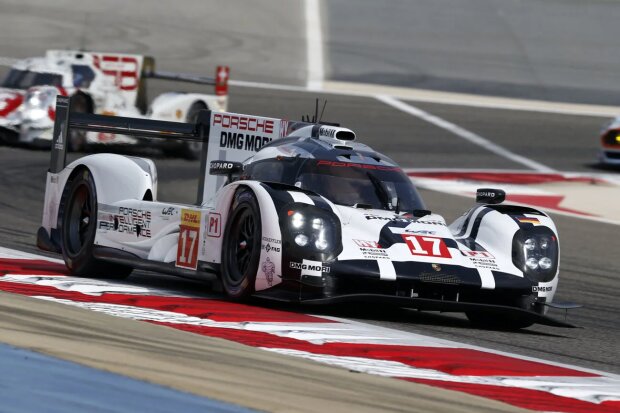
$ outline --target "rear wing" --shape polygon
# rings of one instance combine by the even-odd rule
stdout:
[[[196,204],[201,205],[212,198],[224,182],[225,177],[208,174],[208,164],[214,160],[221,160],[243,162],[272,140],[285,136],[289,131],[289,122],[281,119],[214,111],[201,111],[195,123],[185,123],[145,119],[88,114],[71,111],[72,98],[57,95],[56,110],[49,173],[58,174],[65,169],[68,138],[71,130],[79,130],[127,135],[147,139],[176,139],[203,142],[202,149],[199,182]]]
[[[229,66],[217,66],[216,71],[216,76],[212,78],[203,76],[162,71],[150,70],[152,71],[145,70],[143,75],[147,78],[176,81],[205,85],[210,85],[215,87],[215,92],[216,96],[226,96],[228,93],[228,82],[230,71]]]

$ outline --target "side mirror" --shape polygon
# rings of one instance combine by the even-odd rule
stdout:
[[[210,175],[226,175],[230,177],[232,175],[241,172],[243,169],[243,165],[241,162],[223,161],[220,160],[210,161],[209,172]]]
[[[487,204],[497,204],[502,203],[505,199],[506,195],[505,191],[500,189],[486,188],[478,188],[476,194],[476,203]]]

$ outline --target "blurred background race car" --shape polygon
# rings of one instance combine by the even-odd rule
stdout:
[[[601,132],[601,149],[599,152],[599,161],[604,164],[611,165],[620,165],[620,117],[617,117],[604,126]]]
[[[155,71],[155,58],[148,56],[129,54],[87,52],[75,50],[48,50],[44,57],[34,57],[15,62],[3,81],[0,90],[0,137],[6,142],[48,147],[51,143],[52,129],[55,117],[54,107],[56,95],[77,96],[75,110],[82,112],[121,116],[139,117],[175,121],[194,121],[198,111],[206,109],[224,112],[227,108],[229,67],[218,66],[214,78],[167,72]],[[146,82],[147,78],[181,81],[215,86],[214,94],[172,92],[160,94],[148,105]],[[100,133],[73,132],[70,138],[69,147],[71,151],[84,151],[89,144],[139,144],[142,140],[125,136]],[[174,143],[161,147],[165,152],[195,160],[200,152],[200,144],[190,143]]]

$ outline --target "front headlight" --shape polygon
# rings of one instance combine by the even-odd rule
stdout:
[[[285,247],[289,248],[294,256],[311,260],[326,262],[332,260],[342,251],[340,221],[334,213],[309,204],[295,203],[287,206],[281,215],[280,221]]]
[[[25,120],[33,121],[37,121],[49,117],[48,108],[54,106],[54,101],[57,94],[56,90],[52,88],[44,88],[36,89],[28,91],[25,97],[23,107],[23,116]]]
[[[518,230],[513,239],[512,259],[515,266],[524,272],[529,279],[536,282],[544,282],[551,281],[554,277],[556,273],[559,259],[559,247],[557,237],[550,228],[541,226]]]

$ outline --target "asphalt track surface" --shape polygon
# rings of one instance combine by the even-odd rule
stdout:
[[[224,24],[233,17],[224,14],[199,16],[206,22],[200,30],[186,24],[192,5],[165,19],[161,19],[162,10],[146,10],[128,2],[118,2],[115,12],[123,11],[127,15],[111,25],[115,5],[97,6],[98,2],[64,3],[64,12],[44,1],[28,3],[1,1],[0,33],[4,35],[0,55],[22,57],[40,54],[47,48],[79,46],[84,10],[98,10],[96,21],[90,25],[88,47],[151,54],[158,56],[161,69],[208,73],[221,61],[213,62],[212,57],[230,53],[222,63],[230,63],[238,79],[298,84],[305,79],[303,28],[298,8],[292,7],[275,16],[273,7],[251,24]],[[558,300],[580,302],[585,308],[571,312],[569,320],[583,328],[569,330],[535,326],[520,332],[499,332],[472,329],[463,316],[413,312],[404,310],[388,311],[326,309],[327,313],[414,332],[620,374],[620,305],[617,295],[620,266],[615,253],[618,249],[617,227],[555,215],[562,244],[562,265]],[[446,131],[388,106],[372,98],[348,97],[233,87],[230,98],[230,111],[294,119],[314,111],[314,96],[328,99],[325,120],[340,122],[356,130],[362,141],[391,156],[404,167],[497,168],[523,169],[519,165],[484,150]],[[561,170],[595,171],[596,136],[604,118],[560,115],[413,103],[418,107],[459,125],[515,152]],[[40,223],[45,177],[50,155],[46,151],[0,146],[0,246],[37,253],[34,234]],[[159,199],[191,203],[195,198],[198,166],[195,162],[166,158],[154,151],[141,153],[155,158],[160,178]],[[422,190],[428,207],[450,221],[469,208],[472,202],[463,198]],[[135,272],[134,279],[181,290],[204,288],[200,283],[144,272]],[[166,90],[196,90],[200,88],[165,82],[150,85],[150,96]],[[175,35],[183,28],[189,30],[192,43]],[[264,26],[284,31],[265,36]],[[242,8],[237,4],[220,10],[232,13]],[[26,24],[36,28],[30,32],[18,29]],[[163,28],[156,33],[152,28],[155,22]],[[193,340],[183,334],[174,340]]]
[[[620,59],[616,51],[620,30],[616,23],[620,15],[617,2],[606,0],[433,0],[392,0],[388,3],[369,0],[331,0],[325,2],[326,41],[330,64],[327,75],[330,79],[395,85],[431,89],[548,100],[614,104],[620,103]]]

